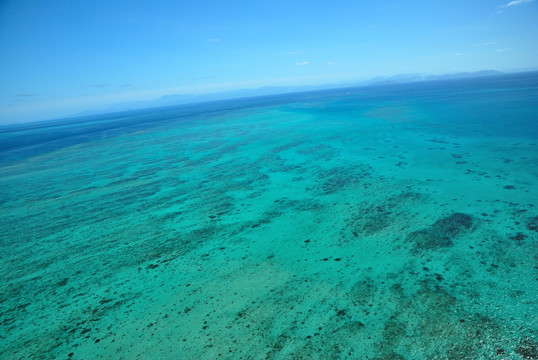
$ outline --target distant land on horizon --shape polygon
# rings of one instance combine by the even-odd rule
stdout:
[[[241,89],[222,92],[203,94],[175,94],[165,95],[155,100],[151,100],[127,102],[115,104],[103,109],[86,111],[63,117],[64,119],[74,117],[96,115],[108,113],[164,107],[233,99],[283,94],[288,93],[294,93],[342,88],[377,86],[416,82],[457,79],[501,75],[507,73],[494,70],[483,70],[474,72],[463,72],[439,75],[423,74],[400,74],[388,77],[383,77],[379,76],[365,81],[334,83],[319,85],[289,86],[266,86],[254,89]]]

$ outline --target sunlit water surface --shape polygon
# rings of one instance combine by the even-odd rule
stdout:
[[[240,100],[0,128],[0,315],[1,359],[534,359],[538,358],[537,326],[538,270],[538,73],[531,73],[485,78],[350,89]]]

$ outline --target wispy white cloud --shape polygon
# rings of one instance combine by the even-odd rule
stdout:
[[[505,52],[510,50],[510,48],[504,48],[500,49],[497,49],[496,52]]]
[[[290,51],[285,53],[287,54],[285,55],[297,55],[302,53],[298,51]]]
[[[459,53],[454,53],[453,56],[461,56],[465,54],[463,53],[461,53],[457,52]]]
[[[310,64],[309,63],[308,61],[304,61],[302,62],[298,62],[294,65],[298,66],[302,66]]]
[[[204,41],[209,42],[219,42],[222,40],[218,38],[208,38]]]
[[[513,0],[506,4],[501,6],[501,7],[505,7],[503,8],[519,5],[525,3],[529,3],[535,1],[533,0]]]
[[[333,61],[330,61],[326,62],[326,65],[333,65],[336,63]]]

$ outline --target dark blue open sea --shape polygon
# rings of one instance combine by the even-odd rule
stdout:
[[[538,359],[538,73],[520,73],[490,77],[344,89],[217,102],[0,127],[0,359],[506,359]]]

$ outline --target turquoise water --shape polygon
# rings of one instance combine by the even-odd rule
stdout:
[[[8,359],[537,359],[538,233],[538,73],[529,73],[473,79],[336,90],[212,103],[0,128],[0,256],[0,358]]]

